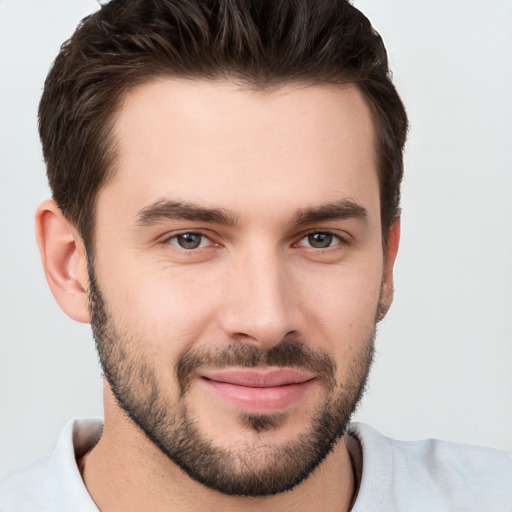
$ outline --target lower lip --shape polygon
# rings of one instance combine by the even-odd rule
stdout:
[[[244,412],[255,414],[269,414],[282,412],[286,409],[299,401],[314,384],[315,379],[299,383],[272,387],[250,387],[215,381],[201,377],[201,382],[208,388],[225,400]]]

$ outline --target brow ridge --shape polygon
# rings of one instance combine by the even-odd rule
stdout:
[[[225,209],[205,207],[183,201],[165,200],[158,200],[143,208],[137,212],[136,221],[138,225],[146,226],[170,220],[186,220],[196,222],[202,222],[215,223],[233,226],[237,225],[238,221],[236,214]],[[331,220],[340,220],[352,218],[366,220],[368,215],[367,209],[350,199],[343,199],[338,201],[313,207],[301,208],[297,210],[292,220],[292,224],[301,225]]]
[[[181,201],[165,200],[159,200],[139,210],[136,216],[136,223],[140,225],[145,226],[169,220],[185,220],[203,222],[224,224],[232,226],[237,224],[237,218],[233,213],[224,209],[199,206],[194,204]]]
[[[367,209],[351,199],[342,199],[342,200],[310,208],[302,208],[297,211],[294,220],[294,224],[300,225],[325,221],[330,220],[340,220],[352,218],[365,221],[368,217]]]

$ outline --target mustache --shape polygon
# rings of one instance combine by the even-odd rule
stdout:
[[[247,343],[232,342],[224,347],[218,347],[212,350],[195,348],[183,351],[178,358],[174,368],[180,391],[180,397],[188,390],[192,377],[196,370],[204,367],[219,369],[235,366],[239,367],[254,368],[260,366],[283,367],[290,367],[308,371],[315,374],[329,390],[335,388],[336,363],[328,353],[320,350],[313,350],[301,341],[284,340],[267,350]]]

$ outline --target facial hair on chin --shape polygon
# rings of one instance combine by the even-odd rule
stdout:
[[[291,489],[310,476],[332,450],[344,433],[362,395],[373,359],[375,326],[354,358],[348,372],[340,382],[336,382],[336,364],[328,353],[312,349],[299,340],[285,340],[267,351],[252,345],[233,342],[217,350],[187,350],[180,354],[174,366],[179,393],[175,402],[161,389],[149,359],[144,351],[144,343],[121,329],[112,319],[95,277],[93,265],[89,263],[89,303],[91,314],[91,324],[103,372],[119,405],[128,417],[167,457],[184,470],[186,474],[207,487],[228,495],[253,497],[274,495]],[[250,445],[228,449],[219,448],[201,429],[187,407],[186,398],[194,371],[206,365],[220,368],[232,366],[255,367],[262,365],[295,367],[314,372],[320,380],[324,393],[324,401],[318,405],[308,428],[294,440],[256,452]],[[287,420],[286,413],[265,415],[240,415],[240,426],[257,434],[280,428]]]

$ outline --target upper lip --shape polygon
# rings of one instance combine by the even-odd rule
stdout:
[[[259,388],[274,387],[307,382],[315,378],[315,374],[307,371],[293,368],[277,368],[273,367],[263,368],[233,368],[218,370],[207,370],[199,372],[199,376],[216,382],[249,387],[255,387]]]

